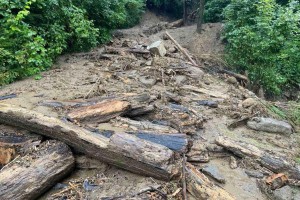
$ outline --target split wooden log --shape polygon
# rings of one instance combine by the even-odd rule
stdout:
[[[160,133],[170,133],[174,134],[179,132],[178,131],[168,126],[161,125],[152,123],[149,121],[137,121],[126,118],[121,117],[117,117],[116,120],[118,122],[122,122],[120,123],[126,124],[137,130],[150,130]]]
[[[149,106],[141,105],[135,105],[137,106],[132,106],[131,109],[126,112],[125,116],[131,117],[135,117],[143,115],[148,114],[154,111],[155,109],[153,105],[147,105]]]
[[[255,146],[244,142],[232,140],[232,139],[225,137],[218,137],[216,141],[216,143],[220,146],[221,146],[230,151],[241,158],[250,157],[258,161],[262,166],[267,168],[275,173],[283,173],[290,176],[288,178],[300,180],[300,167],[292,164],[285,159],[284,158],[275,156],[268,153],[263,150],[262,150]]]
[[[228,192],[221,188],[215,185],[202,173],[189,163],[186,163],[186,170],[187,186],[187,190],[198,200],[211,200],[209,199],[218,200],[234,200],[235,198],[231,196]]]
[[[0,172],[0,199],[9,199],[20,200],[35,199],[46,191],[71,172],[74,166],[74,158],[68,146],[61,142],[55,141],[47,141],[43,143],[36,149],[22,157],[19,157],[4,167]]]
[[[192,58],[183,48],[168,32],[165,33],[170,39],[177,47],[187,58],[194,66],[198,66],[198,65]]]
[[[70,112],[67,116],[69,119],[79,121],[85,121],[101,123],[109,121],[109,120],[114,118],[123,114],[130,108],[130,104],[129,103],[125,101],[113,100],[106,100],[89,106],[81,107]]]
[[[8,126],[2,125],[0,125],[0,167],[5,165],[15,158],[17,156],[26,154],[29,149],[40,144],[42,139],[42,137],[38,135],[32,134],[27,131]]]
[[[201,93],[208,95],[212,97],[226,99],[230,97],[228,95],[218,91],[214,91],[203,88],[199,88],[191,85],[185,85],[180,88],[183,90],[189,90],[194,92]]]
[[[4,104],[0,104],[0,123],[6,124],[26,129],[35,133],[44,135],[51,138],[57,139],[64,142],[72,147],[76,150],[99,160],[133,172],[164,180],[170,180],[179,171],[174,159],[174,152],[164,146],[143,140],[128,134],[115,134],[109,139],[103,136],[79,127],[70,123],[64,122],[55,118],[46,116],[40,113],[11,105]]]

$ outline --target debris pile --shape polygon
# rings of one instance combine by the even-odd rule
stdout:
[[[165,181],[158,184],[149,185],[140,191],[128,192],[113,196],[101,196],[101,199],[127,199],[139,197],[149,199],[184,199],[188,193],[198,199],[222,199],[226,200],[237,199],[234,195],[219,186],[231,181],[210,161],[222,157],[228,158],[228,166],[233,170],[244,167],[246,175],[259,179],[261,187],[268,191],[268,195],[277,189],[295,186],[300,177],[300,168],[293,161],[283,156],[281,152],[274,152],[224,136],[224,132],[215,133],[217,137],[211,139],[205,137],[205,124],[212,120],[210,115],[227,116],[231,122],[227,125],[228,130],[246,127],[262,132],[285,133],[284,137],[292,134],[293,128],[288,123],[269,118],[264,107],[255,95],[242,87],[249,80],[245,76],[225,70],[219,76],[231,84],[225,91],[224,85],[213,83],[219,80],[212,77],[202,64],[173,38],[169,32],[162,34],[162,39],[152,43],[142,34],[134,40],[117,36],[110,45],[99,51],[75,55],[87,57],[96,66],[95,77],[88,77],[89,91],[85,95],[69,101],[48,99],[41,101],[36,105],[50,107],[62,117],[61,119],[48,116],[38,112],[5,103],[0,103],[0,121],[1,125],[0,140],[0,164],[4,166],[0,172],[0,196],[6,199],[35,199],[50,188],[54,191],[48,199],[84,199],[89,192],[97,191],[108,179],[102,176],[92,179],[72,181],[66,184],[60,184],[61,179],[71,173],[76,163],[76,167],[94,169],[101,167],[102,162],[135,173]],[[159,27],[153,27],[146,34],[158,33],[166,28],[181,26],[182,21]],[[14,98],[15,96],[4,96],[2,99]]]

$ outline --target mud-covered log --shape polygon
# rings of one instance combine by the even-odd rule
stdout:
[[[234,200],[235,198],[231,196],[228,192],[221,188],[215,185],[202,173],[189,163],[186,163],[186,172],[187,188],[188,192],[192,194],[197,200]]]
[[[178,134],[180,133],[175,134],[171,134],[163,133],[165,134],[149,132],[137,131],[139,132],[126,132],[141,139],[142,139],[158,144],[165,146],[174,151],[181,153],[185,153],[188,149],[191,144],[188,139],[187,135],[185,134]],[[109,138],[114,134],[116,134],[112,131],[102,131],[94,130],[98,133],[104,135],[104,136]]]
[[[109,121],[109,120],[118,116],[119,116],[124,113],[130,108],[130,104],[129,103],[125,101],[113,100],[107,100],[100,102],[93,105],[82,107],[79,108],[72,111],[68,114],[68,118],[72,120],[83,121],[96,122],[100,123]]]
[[[126,118],[121,117],[117,117],[116,120],[118,122],[129,125],[129,126],[134,127],[139,130],[150,130],[155,131],[161,133],[178,133],[178,131],[168,126],[161,125],[152,123],[149,121],[139,121],[133,120]]]
[[[105,53],[114,54],[130,53],[143,54],[150,54],[150,51],[148,50],[143,49],[129,48],[122,48],[110,47],[106,47],[105,49]]]
[[[16,159],[4,167],[0,172],[0,199],[26,200],[31,199],[35,199],[46,191],[71,172],[74,166],[74,158],[68,146],[61,142],[57,141],[46,141],[40,145],[37,149],[32,149],[32,152],[30,152],[24,156],[16,158]]]
[[[171,150],[164,146],[146,141],[125,133],[120,137],[117,133],[110,138],[107,138],[99,134],[94,133],[70,123],[64,122],[55,118],[46,116],[42,114],[22,108],[0,103],[0,123],[2,123],[18,127],[62,141],[71,146],[79,152],[81,152],[89,156],[127,170],[132,172],[154,177],[159,179],[168,180],[173,176],[173,172],[177,170],[175,164],[173,152]],[[149,149],[156,149],[156,157],[160,157],[159,162],[157,162],[143,152],[147,152]],[[136,146],[128,150],[124,149],[128,144]],[[119,140],[115,140],[116,137]]]
[[[225,137],[218,137],[216,141],[216,143],[220,146],[221,146],[230,151],[236,155],[242,158],[249,157],[253,158],[258,161],[261,165],[274,172],[275,173],[284,173],[290,176],[288,177],[290,178],[300,180],[300,167],[296,166],[289,162],[284,158],[273,155],[270,154],[263,150],[262,150],[255,146],[244,142],[232,140],[232,139]]]

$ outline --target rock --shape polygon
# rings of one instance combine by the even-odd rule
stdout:
[[[176,85],[177,83],[178,85],[183,84],[187,81],[187,77],[183,75],[178,75],[174,77]]]
[[[199,100],[201,101],[197,101],[198,105],[207,106],[213,108],[217,108],[218,107],[218,103],[214,101],[210,100]]]
[[[259,178],[260,179],[264,177],[265,176],[261,173],[257,171],[253,170],[246,170],[245,173],[250,177]]]
[[[224,177],[219,171],[219,170],[216,166],[212,165],[209,165],[205,166],[202,170],[203,173],[213,178],[217,181],[221,183],[225,183],[226,181]]]
[[[152,60],[148,61],[144,64],[147,66],[151,66],[152,64]]]
[[[233,156],[231,156],[230,159],[230,167],[231,169],[235,169],[239,167],[238,166],[236,158]]]
[[[293,132],[293,128],[292,127],[289,123],[270,118],[254,117],[256,118],[254,118],[247,122],[247,126],[252,129],[259,131],[271,132],[272,133],[290,134]]]
[[[151,44],[151,45],[147,47],[148,51],[149,49],[152,55],[157,55],[162,57],[166,55],[167,52],[165,47],[162,41],[157,41]]]
[[[150,78],[146,76],[141,76],[139,79],[141,83],[143,83],[145,86],[150,87],[154,86],[156,83],[156,79]]]
[[[177,51],[178,50],[174,47],[171,47],[167,50],[171,53],[176,53]]]
[[[251,107],[255,105],[257,105],[257,101],[253,98],[249,98],[247,99],[242,102],[242,106],[245,108],[247,108]]]
[[[292,190],[290,186],[285,186],[285,187],[275,190],[273,194],[274,198],[274,200],[291,200],[293,199],[293,195]]]
[[[184,70],[189,73],[188,74],[188,75],[193,78],[199,80],[203,79],[204,75],[204,72],[200,69],[198,67],[190,66],[186,66],[188,67]]]
[[[238,83],[237,79],[234,77],[229,77],[227,80],[228,83],[235,85]]]

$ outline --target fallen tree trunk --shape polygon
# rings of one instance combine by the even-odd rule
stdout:
[[[36,149],[22,157],[19,157],[4,167],[0,172],[0,199],[9,199],[20,200],[35,199],[49,189],[69,173],[71,172],[74,166],[74,158],[68,146],[61,142],[55,141],[47,141],[43,143]]]
[[[128,111],[126,112],[125,116],[131,117],[135,117],[143,115],[148,114],[154,111],[155,109],[153,105],[143,106],[144,105],[140,106],[139,105],[137,106],[132,106],[132,108]]]
[[[170,39],[177,47],[187,58],[194,66],[198,66],[197,64],[191,57],[182,47],[167,31],[166,34]]]
[[[239,80],[245,81],[247,84],[249,81],[248,77],[243,75],[232,72],[224,69],[220,70],[221,73],[225,73],[234,77]]]
[[[298,165],[298,167],[293,165],[283,158],[272,155],[260,149],[253,145],[245,143],[246,142],[237,141],[224,137],[218,137],[216,141],[216,143],[220,146],[221,146],[230,151],[236,155],[242,158],[249,157],[256,159],[261,165],[274,172],[275,173],[284,173],[290,176],[288,177],[290,178],[300,180],[300,169]]]
[[[187,185],[187,189],[196,199],[201,200],[208,200],[212,199],[217,200],[233,200],[236,199],[232,197],[228,192],[221,188],[213,184],[204,174],[197,170],[194,166],[189,163],[186,163],[186,173]]]
[[[106,53],[111,54],[118,54],[127,53],[125,52],[129,53],[144,54],[150,54],[150,52],[151,51],[142,49],[128,48],[120,48],[110,47],[106,47],[105,50]]]
[[[173,172],[177,170],[174,159],[174,153],[169,149],[161,145],[149,142],[128,134],[115,134],[109,139],[105,137],[74,125],[70,123],[66,123],[58,119],[41,114],[36,112],[6,104],[0,104],[0,122],[6,124],[26,129],[36,133],[62,141],[71,146],[78,151],[92,157],[132,172],[150,176],[164,180],[170,180],[174,174]]]
[[[109,121],[110,119],[114,118],[123,114],[130,108],[130,104],[129,103],[125,101],[113,100],[106,100],[101,102],[100,102],[93,105],[82,107],[81,107],[70,112],[67,116],[69,119],[79,121],[83,121],[96,122],[100,123]]]

